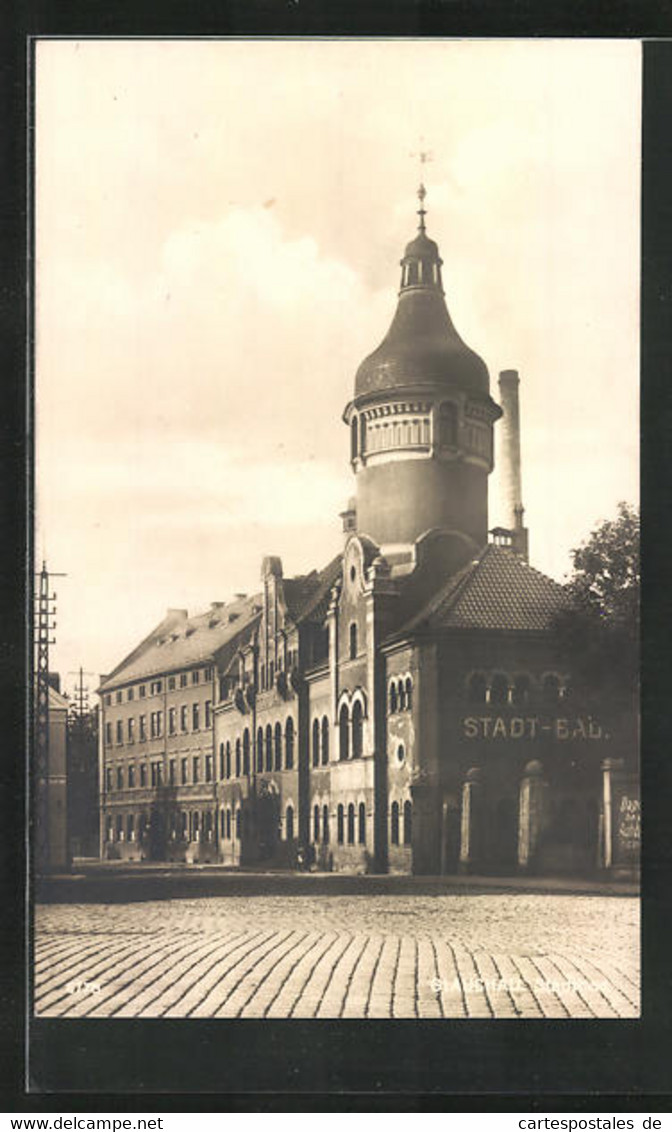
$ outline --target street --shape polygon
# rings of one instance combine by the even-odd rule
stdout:
[[[525,893],[366,895],[281,895],[206,897],[107,904],[37,904],[35,915],[35,1014],[46,1017],[355,1018],[582,1018],[637,1017],[639,1013],[639,902],[635,897]]]

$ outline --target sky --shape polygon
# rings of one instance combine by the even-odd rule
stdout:
[[[323,566],[343,544],[339,512],[355,490],[342,411],[352,396],[356,366],[381,342],[394,313],[403,245],[415,235],[418,179],[426,183],[427,230],[440,246],[447,303],[460,336],[486,360],[496,400],[498,372],[511,367],[520,372],[523,495],[531,564],[561,581],[571,566],[570,552],[623,500],[638,501],[640,45],[635,41],[301,40],[107,40],[44,40],[38,43],[35,92],[36,560],[68,576],[57,580],[57,629],[49,664],[70,688],[81,664],[91,689],[160,621],[169,606],[198,611],[237,592],[257,592],[263,555],[280,555],[287,576]],[[497,472],[490,480],[490,524],[499,521]]]

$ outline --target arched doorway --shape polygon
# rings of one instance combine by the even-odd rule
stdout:
[[[492,864],[497,871],[507,872],[515,870],[518,858],[518,800],[511,797],[504,797],[497,802],[493,816],[493,823],[491,852]]]

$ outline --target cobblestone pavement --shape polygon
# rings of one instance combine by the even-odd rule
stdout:
[[[36,908],[35,947],[35,1014],[54,1017],[433,1018],[477,1017],[637,1017],[639,1013],[639,903],[635,898],[528,894],[455,895],[217,897],[109,905],[43,905]]]

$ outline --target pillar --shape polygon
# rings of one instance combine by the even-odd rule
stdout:
[[[520,786],[519,799],[518,866],[521,871],[532,871],[536,865],[541,837],[545,825],[546,815],[547,784],[543,776],[543,765],[537,760],[532,760],[525,767]]]
[[[480,768],[471,768],[467,773],[462,789],[462,801],[460,855],[459,867],[461,872],[475,871],[480,861],[482,848],[482,776]]]

